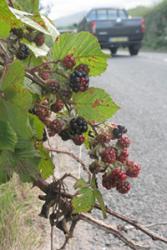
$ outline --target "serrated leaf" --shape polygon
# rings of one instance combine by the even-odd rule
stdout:
[[[25,12],[12,8],[10,8],[10,9],[15,16],[19,19],[21,20],[21,22],[35,29],[36,30],[37,30],[47,35],[50,35],[48,31],[43,27],[35,21],[33,20],[34,16],[30,13],[23,11]]]
[[[14,151],[16,143],[17,143],[17,136],[15,132],[8,122],[0,121],[0,150],[5,150]]]
[[[31,127],[32,129],[32,133],[33,137],[34,137],[39,140],[42,140],[43,136],[44,128],[45,126],[44,125],[36,115],[30,114],[29,113],[29,118]]]
[[[8,181],[9,181],[10,177],[12,177],[12,176],[16,162],[13,157],[13,153],[9,151],[3,151],[1,152],[0,153],[0,184],[4,183]]]
[[[12,63],[7,65],[7,67],[5,71],[5,73],[1,79],[0,89],[3,91],[4,91],[9,88],[12,88],[17,85],[17,86],[23,83],[24,77],[24,65],[19,61],[17,60]]]
[[[98,202],[103,214],[103,217],[106,218],[107,217],[106,213],[106,209],[103,198],[101,192],[97,189],[95,189],[94,192],[95,197]]]
[[[104,72],[107,66],[107,55],[102,52],[99,44],[97,40],[93,35],[88,32],[81,32],[79,33],[66,33],[60,36],[56,41],[52,49],[51,53],[54,60],[59,60],[63,59],[66,55],[71,54],[75,57],[77,64],[77,65],[82,63],[88,65],[90,69],[90,75],[94,76],[99,75],[103,72]]]
[[[85,180],[81,178],[82,179],[77,180],[74,186],[75,189],[87,187],[88,185]]]
[[[39,0],[24,0],[26,1],[21,0],[17,0],[16,3],[13,4],[17,6],[15,7],[19,6],[20,9],[24,11],[27,11],[33,13],[38,13],[39,5]]]
[[[45,44],[41,45],[43,46],[37,47],[35,43],[31,43],[27,41],[24,40],[24,42],[33,53],[34,53],[35,57],[42,57],[47,56],[47,55],[49,51],[49,47]]]
[[[73,97],[74,104],[78,114],[91,122],[102,122],[106,120],[111,118],[118,110],[119,108],[117,104],[115,104],[109,94],[105,92],[105,90],[99,88],[95,88],[91,87],[93,88],[89,88],[86,92],[74,94]]]
[[[72,200],[73,212],[76,213],[86,212],[90,211],[93,207],[95,203],[95,198],[93,190],[90,188],[86,187],[84,188],[83,188],[79,190],[79,194],[75,196]]]
[[[10,10],[6,1],[7,0],[1,0],[0,3],[0,20],[1,20],[5,23],[9,25],[11,27],[18,27],[22,26],[22,24]]]
[[[42,177],[43,178],[45,179],[51,176],[52,174],[53,176],[54,167],[55,167],[51,158],[47,150],[42,146],[39,150],[40,150],[40,153],[41,159],[38,166],[39,171]]]

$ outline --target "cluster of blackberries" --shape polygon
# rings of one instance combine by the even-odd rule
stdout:
[[[62,139],[62,140],[66,141],[70,139],[72,139],[72,140],[76,145],[80,145],[84,143],[85,137],[84,139],[83,133],[85,133],[87,131],[88,127],[87,123],[85,119],[79,116],[80,117],[74,118],[72,119],[67,127],[63,130],[59,134]]]
[[[16,42],[20,43],[19,44],[18,48],[17,46],[16,56],[19,60],[23,60],[27,58],[29,56],[30,52],[30,51],[26,44],[20,42],[20,39],[25,38],[30,41],[35,43],[38,46],[42,46],[44,44],[45,40],[44,34],[40,32],[36,32],[36,31],[32,29],[27,29],[24,33],[23,29],[19,28],[13,28],[11,31],[11,35],[16,37]]]
[[[124,135],[128,130],[124,127],[120,125],[114,127],[110,130],[106,131],[99,134],[93,139],[91,153],[92,157],[96,159],[89,167],[90,171],[95,174],[103,172],[102,181],[102,185],[107,189],[116,188],[119,192],[123,194],[128,192],[131,188],[131,184],[127,180],[128,177],[138,177],[140,170],[140,166],[132,161],[129,161],[128,156],[129,158],[128,148],[130,144],[130,140],[129,140],[128,136]]]
[[[88,72],[89,74],[89,69],[87,65],[81,64],[79,65],[75,68],[73,72],[70,76],[70,88],[75,92],[79,92],[79,91],[83,92],[87,90],[89,86],[89,77]]]

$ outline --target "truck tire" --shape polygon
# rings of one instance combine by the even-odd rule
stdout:
[[[130,46],[129,48],[129,52],[131,56],[133,56],[138,55],[139,49],[139,48],[134,47],[136,46]]]
[[[111,55],[116,55],[118,48],[110,48]]]

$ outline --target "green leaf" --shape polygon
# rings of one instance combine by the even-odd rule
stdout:
[[[0,0],[0,20],[9,25],[7,26],[10,27],[18,27],[22,26],[22,24],[15,16],[10,10],[9,8],[6,0]],[[1,25],[0,27],[3,29]],[[0,24],[2,24],[1,21]]]
[[[41,87],[35,83],[30,80],[31,79],[25,78],[24,83],[25,86],[27,90],[29,90],[32,94],[36,94],[40,96],[42,92]]]
[[[87,187],[83,188],[79,190],[79,194],[75,196],[72,200],[72,205],[74,210],[73,211],[74,213],[78,213],[91,211],[91,210],[93,207],[95,203],[95,198],[93,190],[90,188]]]
[[[107,93],[102,89],[98,88],[92,88],[94,87],[90,88],[86,91],[86,92],[74,94],[73,97],[74,104],[78,114],[82,116],[86,119],[92,122],[102,122],[110,118],[117,112],[119,108],[117,104],[115,104],[109,94]]]
[[[0,28],[1,26],[0,31],[0,38],[4,38],[3,39],[8,37],[10,32],[11,27],[9,23],[7,23],[3,20],[0,19]]]
[[[5,74],[1,79],[0,88],[3,91],[7,90],[6,89],[15,87],[23,83],[25,71],[24,70],[24,65],[19,61],[17,60],[12,63],[13,64],[8,64],[6,69]]]
[[[1,152],[0,153],[0,184],[7,182],[12,176],[16,162],[13,157],[13,153],[8,151],[3,151]]]
[[[23,138],[30,138],[31,136],[31,130],[29,126],[27,110],[24,109],[24,107],[23,108],[16,106],[12,103],[8,101],[3,101],[0,101],[0,116],[3,121],[8,121],[17,134],[19,136]],[[22,104],[24,105],[24,103]],[[26,100],[26,97],[25,98]]]
[[[38,13],[39,5],[39,0],[23,0],[25,1],[21,0],[17,0],[15,4],[17,8],[19,5],[19,9],[20,8],[25,11],[27,11],[33,13]]]
[[[40,149],[40,153],[41,159],[38,166],[39,171],[42,177],[43,178],[45,179],[51,176],[52,174],[53,176],[54,167],[55,167],[51,158],[48,151],[42,146]]]
[[[47,55],[49,51],[49,47],[45,44],[41,45],[43,46],[37,47],[35,43],[32,42],[32,43],[25,39],[23,40],[24,44],[26,44],[30,50],[34,53],[35,57],[42,57],[47,56]]]
[[[87,32],[81,32],[79,33],[65,33],[58,38],[55,43],[52,49],[51,53],[54,60],[59,60],[63,59],[66,55],[71,54],[75,57],[77,64],[82,64],[80,63],[86,64],[89,66],[90,70],[90,75],[95,76],[100,74],[106,70],[107,64],[107,55],[102,52],[99,44],[97,40],[94,36]]]
[[[34,146],[34,142],[30,139],[19,138],[15,151],[14,158],[16,161],[16,165],[14,169],[19,175],[22,181],[27,182],[31,182],[33,177],[34,178],[37,177],[39,175],[39,171],[38,166],[41,159],[39,153],[39,152]]]
[[[77,180],[74,186],[75,189],[87,187],[88,185],[85,180],[81,178],[82,179]]]
[[[32,19],[35,19],[35,17],[31,14],[27,12],[25,12],[15,9],[11,8],[11,10],[16,17],[21,20],[21,22],[33,28],[34,29],[39,31],[47,35],[50,35],[48,31],[43,27],[35,21]]]
[[[106,213],[106,209],[103,198],[101,192],[97,189],[95,189],[94,192],[95,197],[98,202],[103,214],[103,217],[106,218],[107,217]]]
[[[17,136],[15,132],[8,122],[0,121],[0,150],[7,150],[14,151],[16,143],[17,143]]]
[[[36,115],[30,114],[29,113],[29,118],[31,127],[32,129],[32,133],[33,137],[34,137],[39,140],[42,140],[43,136],[44,128],[45,126],[44,125]]]
[[[54,42],[56,39],[60,34],[60,33],[56,28],[52,22],[46,17],[42,15],[41,16],[41,17],[43,20],[51,36]]]

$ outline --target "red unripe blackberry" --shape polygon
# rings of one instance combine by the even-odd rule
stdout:
[[[35,44],[39,47],[43,45],[45,41],[45,37],[43,33],[42,34],[41,32],[37,34],[34,39]]]
[[[67,55],[63,60],[63,64],[67,69],[71,69],[75,66],[76,62],[75,59],[72,54],[71,55]]]
[[[108,134],[105,133],[97,135],[96,139],[98,143],[102,144],[107,143],[109,143],[111,139],[111,136]]]
[[[46,84],[47,84],[47,86],[48,90],[54,94],[56,94],[58,91],[60,87],[59,83],[55,80],[51,79],[49,80],[48,80]]]
[[[90,69],[89,69],[88,65],[84,64],[82,64],[78,65],[75,69],[75,70],[82,71],[83,71],[87,74],[89,74]]]
[[[26,59],[29,55],[30,53],[29,49],[25,44],[21,43],[17,52],[16,57],[21,60],[22,60]]]
[[[122,194],[124,194],[128,193],[131,188],[131,184],[128,182],[126,181],[122,181],[124,182],[119,182],[116,187],[117,191]]]
[[[105,149],[101,154],[102,159],[105,163],[109,163],[110,164],[115,162],[116,160],[116,152],[114,148],[113,147],[109,147]]]
[[[73,142],[77,145],[82,145],[84,143],[85,137],[82,135],[74,135],[76,136],[72,137]]]
[[[116,187],[116,185],[120,182],[125,181],[127,179],[127,175],[119,168],[114,168],[116,169],[113,169],[109,176],[110,178],[111,183],[112,187]]]
[[[127,176],[134,178],[138,177],[139,174],[141,169],[140,165],[139,165],[136,163],[132,161],[127,161],[126,165],[127,167],[127,171],[126,172]]]
[[[70,122],[70,129],[72,133],[72,134],[76,134],[80,135],[85,132],[87,131],[88,127],[87,123],[85,119],[81,117],[76,117],[78,118],[73,118]]]
[[[51,121],[49,125],[48,126],[47,125],[48,129],[49,136],[55,136],[53,135],[58,134],[62,131],[63,125],[63,123],[58,119],[54,119],[56,120]]]
[[[87,90],[89,86],[89,78],[87,74],[83,71],[80,71],[76,70],[71,74],[70,79],[70,86],[73,91],[76,92],[82,91],[83,92]]]
[[[123,149],[123,150],[117,158],[117,160],[124,164],[125,164],[128,159],[129,154],[127,148]]]
[[[46,119],[50,116],[50,112],[47,106],[45,106],[41,104],[42,105],[38,104],[40,105],[36,105],[36,107],[34,109],[34,113],[38,116],[41,121],[45,122]]]
[[[39,75],[43,80],[48,80],[50,77],[50,72],[46,71],[41,71],[40,70]]]
[[[126,148],[129,147],[130,143],[130,141],[128,137],[126,136],[122,136],[118,141],[118,145],[122,147],[122,148]]]
[[[64,102],[60,99],[57,99],[55,103],[51,105],[51,110],[56,113],[62,110],[64,106]]]

